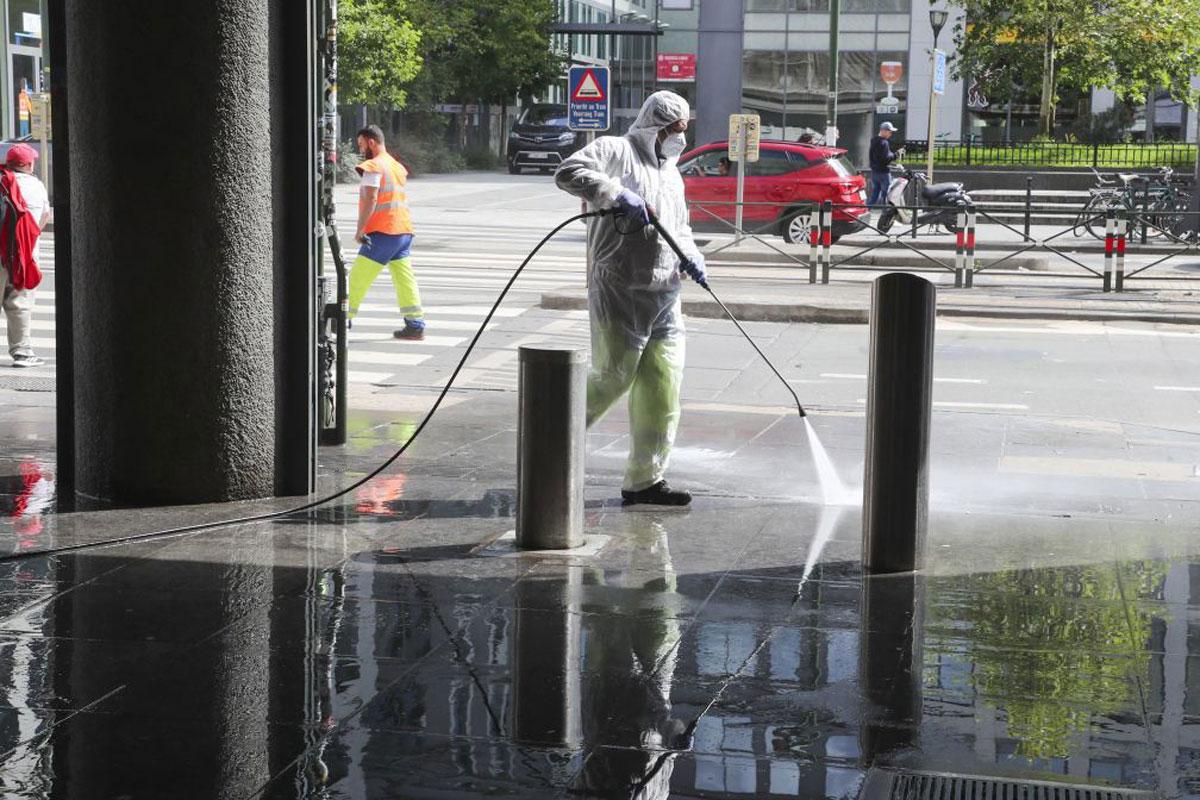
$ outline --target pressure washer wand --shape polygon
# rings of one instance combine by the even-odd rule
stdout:
[[[800,417],[805,418],[807,414],[795,390],[755,342],[730,310],[709,286],[707,280],[696,281],[702,288],[708,292],[753,348],[785,387],[792,396],[797,407]],[[661,223],[653,212],[647,209],[651,224],[671,249],[682,262],[689,258],[682,250],[674,238]]]

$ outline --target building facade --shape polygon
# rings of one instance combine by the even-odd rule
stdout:
[[[559,35],[557,46],[571,54],[574,63],[608,63],[613,71],[614,132],[623,132],[646,95],[660,88],[675,90],[692,102],[695,115],[691,137],[697,145],[726,137],[729,113],[757,113],[762,118],[764,137],[794,140],[808,132],[824,133],[830,69],[830,0],[558,0],[562,22],[654,22],[661,30],[661,36]],[[943,0],[842,0],[839,27],[837,143],[863,163],[871,135],[884,120],[897,125],[902,139],[930,139],[930,105],[934,35],[930,22],[931,5],[948,10],[949,16],[936,44],[953,59],[955,26],[962,21],[962,11]],[[977,142],[1024,141],[1036,132],[1037,103],[1009,104],[989,101],[985,86],[948,77],[945,93],[938,98],[932,136],[941,141],[971,139]],[[1197,116],[1166,96],[1137,113],[1129,132],[1134,139],[1195,139]],[[1099,113],[1113,105],[1112,93],[1098,89],[1087,98],[1065,101],[1059,117],[1068,123],[1080,114]],[[879,101],[890,95],[881,66],[900,74],[891,89],[896,103],[881,108]],[[557,87],[549,100],[565,103],[564,88]]]
[[[5,56],[0,62],[0,89],[4,93],[0,97],[0,133],[5,139],[28,134],[30,121],[27,99],[21,96],[48,90],[48,61],[45,50],[44,21],[44,0],[0,0],[0,17],[5,45]]]

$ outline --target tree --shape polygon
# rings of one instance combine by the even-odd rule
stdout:
[[[1200,3],[1189,0],[953,0],[966,11],[965,20],[955,28],[955,41],[959,55],[955,67],[956,76],[970,75],[983,82],[989,96],[1001,101],[1012,100],[1024,88],[1040,87],[1039,131],[1048,137],[1054,133],[1055,111],[1061,90],[1085,92],[1092,87],[1111,88],[1122,101],[1140,102],[1157,89],[1166,88],[1178,99],[1194,103],[1197,94],[1190,84],[1190,76],[1200,71]]]
[[[464,105],[477,102],[506,105],[517,95],[529,96],[539,93],[562,77],[566,58],[551,48],[551,27],[558,16],[554,0],[409,0],[409,16],[422,32],[421,52],[424,58],[425,68],[413,89],[414,100],[428,109],[441,102],[452,102]],[[459,129],[465,146],[465,123]]]
[[[404,0],[339,0],[339,90],[341,102],[375,105],[398,109],[405,106],[407,99],[406,87],[421,73],[422,59],[419,50],[423,36],[406,17],[408,3]]]

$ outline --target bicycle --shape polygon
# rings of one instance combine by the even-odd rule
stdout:
[[[1102,240],[1106,237],[1106,218],[1110,210],[1124,211],[1134,218],[1139,209],[1144,212],[1141,223],[1146,229],[1146,236],[1160,236],[1182,225],[1183,218],[1180,212],[1186,210],[1187,199],[1176,187],[1177,183],[1172,167],[1160,167],[1154,176],[1145,176],[1129,173],[1117,173],[1108,178],[1093,167],[1097,182],[1091,190],[1091,196],[1077,216],[1073,225],[1073,235],[1079,236],[1081,227],[1095,238]]]

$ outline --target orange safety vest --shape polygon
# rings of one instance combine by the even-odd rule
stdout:
[[[385,152],[372,159],[360,163],[357,167],[358,173],[378,173],[381,177],[376,200],[376,206],[365,227],[364,233],[380,233],[393,235],[414,233],[404,187],[408,173],[404,166],[389,154]]]

